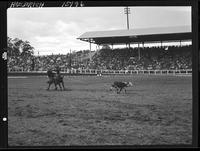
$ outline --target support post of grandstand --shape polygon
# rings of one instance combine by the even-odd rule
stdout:
[[[138,43],[138,57],[140,61],[140,53],[139,42]]]
[[[96,45],[96,52],[98,49],[98,47],[97,49],[98,45]]]
[[[89,56],[90,62],[91,60],[91,39],[89,39],[90,51]]]

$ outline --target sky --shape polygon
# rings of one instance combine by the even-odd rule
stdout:
[[[57,8],[55,7],[53,8],[9,8],[7,11],[7,33],[10,38],[19,38],[25,41],[29,41],[34,48],[34,53],[38,55],[59,54],[66,54],[70,51],[76,51],[85,50],[89,49],[89,43],[82,41],[78,40],[77,38],[84,33],[90,31],[98,31],[127,29],[127,25],[126,16],[124,13],[124,7],[61,7]],[[191,26],[191,6],[157,7],[152,7],[148,6],[146,7],[130,7],[129,24],[129,28],[132,29],[144,28],[159,27],[188,26]],[[96,50],[96,45],[92,43],[92,50]]]

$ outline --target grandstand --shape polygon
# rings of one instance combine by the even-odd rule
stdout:
[[[48,68],[57,65],[59,65],[64,73],[87,74],[96,74],[99,72],[108,74],[111,73],[117,74],[118,73],[131,73],[129,74],[138,73],[187,73],[187,74],[192,72],[192,45],[181,45],[181,42],[188,41],[192,38],[191,29],[189,26],[183,26],[179,27],[158,28],[140,29],[121,30],[103,31],[99,31],[87,32],[83,34],[79,37],[77,39],[88,42],[90,43],[90,50],[78,51],[71,54],[63,55],[54,55],[27,57],[26,59],[22,59],[19,55],[17,56],[13,55],[9,56],[8,63],[8,72],[31,72],[35,71],[38,72],[42,72],[47,71]],[[137,44],[139,47],[120,48],[113,49],[113,44],[114,45],[124,44]],[[166,42],[172,42],[176,41],[180,42],[180,46],[164,46],[163,43]],[[144,44],[149,43],[154,43],[159,41],[161,46],[157,47],[144,47]],[[96,44],[100,47],[102,45],[102,48],[97,51],[91,51],[91,43]],[[112,48],[103,46],[111,44]],[[162,72],[157,72],[157,70],[166,70]]]

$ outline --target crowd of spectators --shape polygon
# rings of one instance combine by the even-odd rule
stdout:
[[[133,48],[127,49],[129,48],[119,49],[103,49],[96,53],[92,60],[91,67],[95,68],[96,69],[104,69],[123,70],[127,70],[125,69],[134,70],[156,70],[169,69],[173,70],[184,69],[192,69],[192,47],[190,46],[185,46],[181,47],[175,46],[172,46],[168,47],[155,47],[147,48],[149,47],[141,48]]]
[[[8,70],[11,71],[46,71],[50,68],[55,68],[53,67],[58,66],[62,69],[70,69],[68,68],[77,69],[85,69],[89,63],[89,50],[84,50],[82,51],[74,52],[66,54],[67,55],[59,54],[55,55],[55,54],[50,55],[36,56],[30,56],[26,58],[25,58],[20,55],[16,55],[8,56],[8,64],[7,62]]]
[[[9,72],[10,71],[30,71],[32,66],[32,57],[23,57],[19,55],[17,56],[9,56],[8,59],[7,64]]]
[[[156,70],[169,69],[173,70],[186,69],[192,69],[192,49],[191,45],[188,46],[183,46],[181,47],[177,46],[161,47],[157,47],[133,48],[113,49],[105,48],[97,51],[93,54],[91,61],[89,58],[90,54],[89,50],[85,51],[81,51],[65,54],[67,55],[58,55],[36,56],[29,57],[13,56],[8,56],[8,67],[9,71],[15,71],[19,70],[24,71],[46,71],[50,67],[59,66],[63,69],[103,69],[108,70],[106,69],[119,70]]]

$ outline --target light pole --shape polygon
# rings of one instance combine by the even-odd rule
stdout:
[[[127,16],[127,28],[129,31],[129,20],[130,8],[128,8],[128,6],[124,8],[124,12]],[[129,48],[130,50],[130,43],[128,43]]]
[[[128,8],[128,6],[124,8],[124,12],[127,16],[127,28],[129,31],[129,20],[130,8]]]

